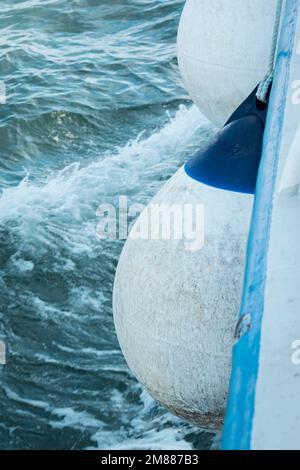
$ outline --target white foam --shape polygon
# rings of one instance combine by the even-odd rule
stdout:
[[[183,422],[179,419],[166,412],[162,413],[158,412],[158,408],[156,402],[138,385],[136,386],[140,391],[141,409],[130,422],[130,431],[125,432],[123,428],[113,434],[103,429],[98,430],[91,438],[96,442],[96,449],[109,450],[189,450],[193,449],[192,444],[186,440],[187,435],[193,432],[199,433],[199,429]],[[124,396],[117,390],[113,390],[111,400],[112,408],[116,409],[123,410],[125,405],[124,400]],[[125,427],[128,428],[128,422]]]
[[[46,183],[31,183],[29,174],[18,186],[4,189],[0,198],[0,223],[13,222],[24,229],[30,230],[33,237],[38,224],[42,222],[54,228],[58,217],[62,226],[66,222],[79,222],[86,219],[86,214],[90,215],[91,206],[101,203],[102,195],[113,196],[118,195],[122,190],[127,191],[134,188],[138,190],[143,184],[143,180],[149,178],[149,171],[153,175],[156,165],[161,165],[164,170],[175,168],[178,164],[178,158],[193,141],[193,137],[200,126],[210,126],[195,106],[189,108],[181,106],[175,117],[169,120],[165,127],[144,139],[142,134],[112,155],[106,155],[85,167],[81,167],[78,163],[73,163],[50,177]]]
[[[43,409],[49,409],[50,405],[47,402],[39,400],[34,400],[21,397],[15,392],[10,389],[9,387],[5,386],[3,388],[8,398],[19,403],[26,404],[30,406],[31,406]]]
[[[87,412],[82,412],[76,411],[70,407],[64,408],[56,408],[51,413],[59,418],[63,418],[59,421],[50,421],[49,423],[52,428],[57,429],[62,429],[66,427],[69,427],[77,429],[88,428],[95,428],[100,429],[104,424],[99,420],[95,418]]]

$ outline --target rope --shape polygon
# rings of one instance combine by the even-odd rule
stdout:
[[[259,85],[256,96],[259,101],[266,103],[267,101],[267,97],[271,83],[272,83],[274,75],[275,57],[277,49],[278,38],[280,25],[281,21],[281,15],[283,0],[278,0],[273,33],[272,44],[268,69],[268,71],[266,75]]]

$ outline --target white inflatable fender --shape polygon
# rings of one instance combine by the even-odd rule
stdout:
[[[277,0],[187,0],[182,15],[179,27],[177,46],[179,66],[184,84],[192,99],[203,113],[207,117],[218,126],[224,125],[227,120],[241,102],[242,103],[255,87],[264,77],[267,72],[271,48]]]
[[[125,357],[132,371],[153,397],[175,414],[206,427],[217,428],[221,425],[227,399],[234,331],[239,309],[242,289],[245,253],[253,197],[221,190],[200,184],[187,176],[182,168],[162,189],[154,199],[152,204],[204,204],[204,244],[202,250],[190,251],[185,240],[127,240],[118,265],[114,288],[113,308],[117,334]],[[137,223],[143,223],[143,213]]]

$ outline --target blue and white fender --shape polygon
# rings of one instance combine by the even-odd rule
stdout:
[[[287,0],[285,4],[274,80],[264,141],[264,148],[258,181],[252,226],[248,247],[246,274],[240,319],[236,331],[230,392],[223,436],[223,449],[245,450],[278,449],[300,449],[300,368],[294,348],[299,347],[300,329],[300,196],[299,188],[300,176],[300,13],[298,0]]]

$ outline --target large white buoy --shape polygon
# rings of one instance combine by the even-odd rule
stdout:
[[[176,175],[165,185],[155,198],[152,204],[176,205],[182,207],[203,204],[204,212],[204,245],[200,250],[190,248],[200,248],[185,239],[175,240],[144,240],[132,238],[128,239],[120,259],[115,280],[113,305],[116,330],[125,357],[132,371],[149,392],[161,403],[175,414],[206,427],[218,428],[222,422],[228,391],[234,330],[238,313],[242,289],[246,241],[248,234],[252,204],[252,196],[224,191],[200,184],[187,176],[181,168]],[[137,223],[142,226],[146,219],[143,213]]]
[[[250,93],[263,78],[267,72],[271,47],[277,0],[187,0],[181,18],[178,35],[178,55],[179,65],[184,84],[193,100],[204,114],[215,124],[220,126],[224,124],[236,108]]]

